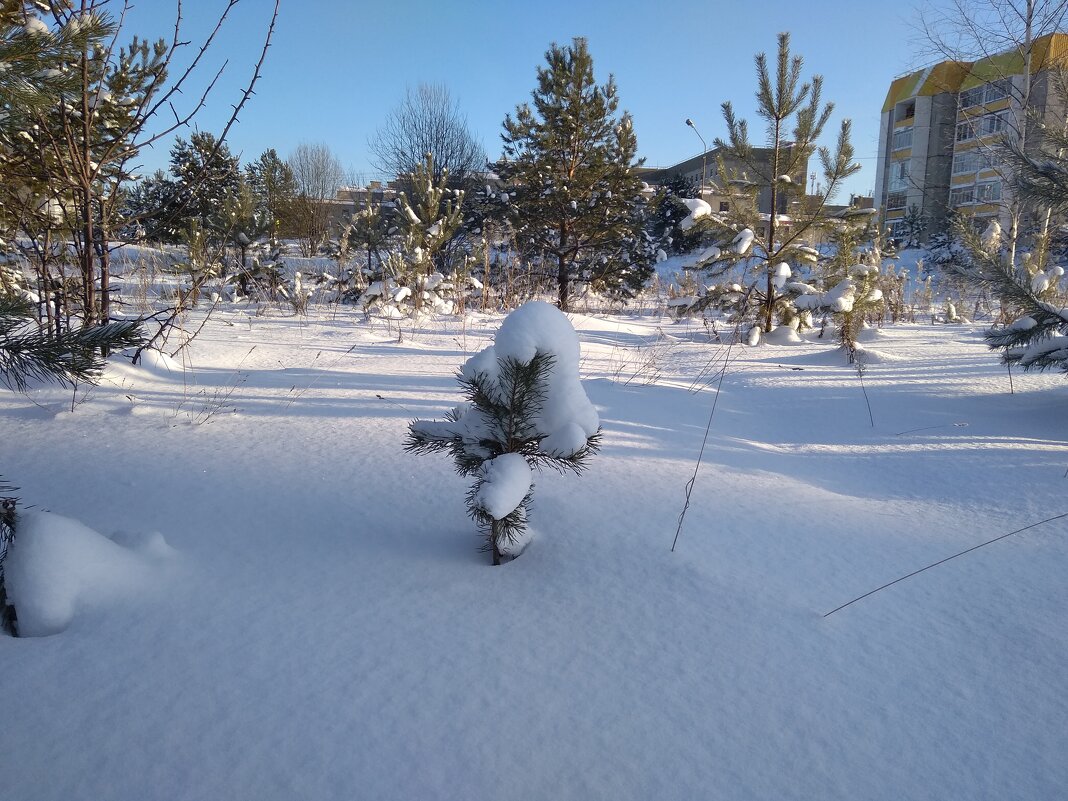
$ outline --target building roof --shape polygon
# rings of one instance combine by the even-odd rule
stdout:
[[[932,96],[946,92],[956,93],[1010,75],[1022,74],[1024,70],[1024,55],[1018,50],[1011,50],[972,62],[948,60],[897,78],[892,83],[882,109],[884,113],[893,109],[896,104],[914,97]],[[1033,46],[1031,69],[1032,74],[1054,66],[1068,66],[1068,33],[1051,33],[1036,39]]]

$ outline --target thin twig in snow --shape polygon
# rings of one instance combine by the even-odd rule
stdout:
[[[998,541],[1044,524],[1068,517],[1067,512],[1037,522],[979,544],[945,558],[905,575],[853,599],[822,616],[825,618],[850,605],[904,580],[963,555]]]

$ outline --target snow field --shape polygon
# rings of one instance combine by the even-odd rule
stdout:
[[[118,365],[72,414],[67,393],[2,394],[4,477],[20,486],[20,497],[102,533],[158,531],[175,553],[159,559],[121,548],[148,572],[150,586],[125,584],[76,607],[70,626],[55,637],[0,640],[7,692],[0,769],[5,799],[240,797],[342,799],[732,798],[743,799],[1054,798],[1068,781],[1062,739],[1068,716],[1068,590],[1063,580],[1068,543],[1063,519],[976,551],[824,618],[825,612],[881,584],[989,538],[1063,511],[1067,389],[1060,375],[1007,377],[972,326],[898,326],[864,341],[872,360],[863,377],[874,426],[856,373],[825,343],[725,347],[693,321],[570,315],[583,343],[577,366],[604,429],[603,449],[580,480],[549,474],[539,479],[531,520],[539,538],[516,561],[489,568],[462,501],[467,484],[445,459],[415,458],[400,451],[409,419],[438,417],[457,402],[455,370],[490,342],[501,318],[477,316],[402,330],[342,312],[287,319],[257,318],[223,307],[172,370]],[[669,551],[724,359],[730,360],[677,552]]]

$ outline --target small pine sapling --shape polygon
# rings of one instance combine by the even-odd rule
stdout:
[[[495,565],[525,539],[533,489],[532,469],[552,468],[562,473],[584,471],[589,456],[599,448],[599,418],[578,380],[579,343],[574,330],[561,311],[544,302],[530,302],[506,317],[493,345],[470,358],[457,375],[467,401],[453,410],[441,421],[414,420],[410,425],[405,450],[415,453],[445,452],[453,457],[458,474],[476,478],[467,495],[468,513],[484,534]]]

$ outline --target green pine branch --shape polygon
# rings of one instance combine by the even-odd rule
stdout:
[[[33,380],[52,381],[65,385],[98,380],[104,365],[103,352],[136,346],[143,340],[138,321],[115,322],[54,334],[35,328],[33,305],[25,300],[0,296],[0,381],[10,389],[24,392]]]

